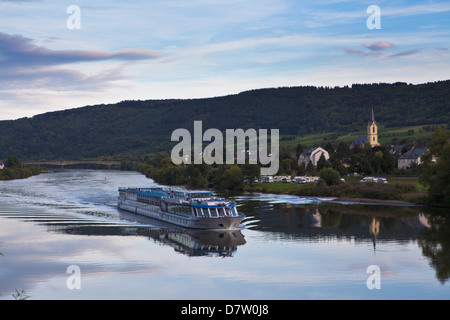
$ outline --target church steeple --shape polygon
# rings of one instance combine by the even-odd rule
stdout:
[[[371,119],[368,123],[367,130],[367,141],[370,145],[372,147],[380,145],[378,142],[378,130],[374,115],[373,106],[371,106]]]
[[[370,124],[375,123],[376,125],[375,116],[374,118],[374,113],[373,106],[371,106],[371,119],[368,123],[369,126]]]
[[[371,110],[371,114],[372,116],[371,121],[374,122],[375,122],[374,114],[373,107],[372,105]]]

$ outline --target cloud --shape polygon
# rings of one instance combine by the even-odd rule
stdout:
[[[440,3],[429,3],[422,5],[418,5],[406,7],[392,8],[394,7],[384,9],[382,14],[392,16],[398,17],[403,16],[410,16],[430,14],[448,12],[450,11],[450,4],[445,2]]]
[[[396,46],[392,43],[385,41],[379,41],[377,42],[372,44],[366,43],[363,44],[364,47],[370,50],[371,51],[363,51],[358,49],[352,48],[346,48],[345,51],[348,54],[356,54],[365,56],[378,57],[383,57],[382,51],[383,51],[388,48],[394,47]]]
[[[153,59],[162,56],[161,53],[147,49],[125,49],[112,52],[102,51],[66,50],[54,50],[38,46],[34,44],[32,39],[24,37],[20,35],[13,35],[0,33],[0,57],[1,55],[0,66],[5,65],[9,66],[13,65],[28,66],[44,66],[66,64],[82,62],[89,62],[109,60],[115,59],[128,61],[133,60]]]
[[[391,55],[387,57],[390,58],[400,57],[413,55],[418,53],[422,50],[418,49],[410,49],[412,50],[407,50],[399,52]]]
[[[323,3],[314,2],[304,5],[299,10],[303,18],[303,23],[307,28],[328,27],[334,25],[341,25],[345,24],[365,22],[368,16],[365,10],[361,10],[361,4],[360,2],[353,4],[353,1],[338,1],[330,0]],[[397,19],[401,17],[419,16],[436,14],[450,12],[450,3],[442,2],[440,3],[427,3],[422,5],[402,6],[382,5],[381,8],[382,19],[387,18]],[[333,2],[342,2],[343,4],[340,10],[332,10],[329,8],[336,8],[333,4]]]
[[[346,53],[351,54],[356,54],[365,55],[368,54],[358,49],[350,48],[346,48],[345,51]]]
[[[369,49],[373,51],[381,51],[394,46],[393,44],[385,41],[380,41],[373,44],[370,44],[364,43],[364,46]]]
[[[24,90],[63,91],[75,90],[89,91],[96,90],[100,91],[113,86],[113,82],[131,78],[125,74],[125,67],[132,62],[160,58],[162,54],[152,50],[141,48],[133,48],[114,51],[72,50],[54,50],[34,44],[32,39],[17,35],[0,33],[0,78],[1,93],[6,90],[20,92]],[[119,66],[112,64],[91,64],[95,62],[104,62],[112,60],[119,62]]]

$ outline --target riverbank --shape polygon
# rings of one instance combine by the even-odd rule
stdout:
[[[0,181],[5,180],[25,179],[35,175],[38,175],[42,173],[45,173],[41,168],[33,166],[22,166],[24,167],[6,168],[0,170]]]
[[[338,198],[334,198],[330,199],[330,202],[347,203],[352,203],[373,204],[382,204],[389,205],[408,206],[414,206],[425,205],[418,203],[405,201],[397,200],[381,200],[379,199],[361,198],[336,197]]]
[[[397,205],[426,205],[426,198],[427,192],[415,180],[408,178],[402,180],[397,177],[396,182],[387,184],[369,183],[362,183],[353,181],[342,183],[338,185],[328,186],[324,184],[311,183],[305,184],[277,183],[258,183],[246,184],[243,189],[249,192],[256,192],[280,194],[314,197],[324,197],[331,198],[335,201],[343,202],[374,203],[383,203]]]
[[[5,166],[0,169],[0,180],[6,180],[25,179],[38,174],[42,173],[43,169],[35,166],[25,165],[19,161],[17,157],[13,155],[8,157]]]

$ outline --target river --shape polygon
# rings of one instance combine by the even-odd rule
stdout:
[[[231,300],[364,299],[450,299],[450,210],[410,206],[351,204],[293,196],[254,193],[226,195],[235,199],[240,211],[247,216],[241,230],[224,232],[181,230],[162,225],[156,221],[118,210],[116,204],[119,186],[145,187],[157,184],[139,173],[108,170],[68,170],[33,177],[24,180],[0,181],[0,299],[129,299],[200,300],[204,299]]]

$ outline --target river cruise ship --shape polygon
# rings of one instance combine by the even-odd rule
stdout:
[[[176,190],[168,188],[156,187],[154,188],[119,188],[118,208],[180,226],[188,228],[201,229],[238,229],[240,224],[245,216],[238,213],[235,202],[223,198],[215,197],[208,191],[192,191]]]

